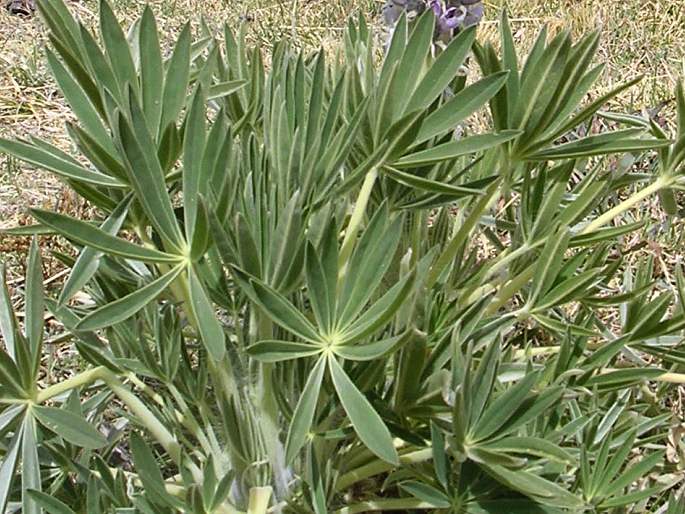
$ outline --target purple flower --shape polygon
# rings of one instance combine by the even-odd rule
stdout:
[[[385,21],[388,26],[393,27],[403,12],[407,14],[409,20],[413,19],[427,9],[431,10],[436,18],[436,24],[435,39],[447,43],[457,33],[466,27],[478,23],[483,15],[483,10],[482,0],[387,0],[383,8],[383,13]]]

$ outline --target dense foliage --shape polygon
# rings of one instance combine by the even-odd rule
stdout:
[[[0,456],[0,510],[34,513],[331,512],[442,510],[456,513],[683,512],[676,499],[683,481],[678,458],[665,457],[671,419],[667,404],[685,357],[681,344],[685,320],[685,278],[679,268],[655,282],[653,259],[635,259],[625,248],[625,239],[650,227],[635,206],[659,194],[667,213],[674,214],[685,154],[685,95],[678,89],[678,127],[673,137],[648,118],[599,111],[634,80],[582,105],[603,67],[593,65],[597,33],[573,42],[566,31],[549,38],[544,28],[521,66],[505,14],[501,17],[501,49],[477,42],[473,26],[437,44],[434,8],[411,20],[401,12],[387,48],[372,35],[363,18],[350,23],[339,55],[309,54],[281,41],[265,56],[228,28],[220,39],[205,31],[196,41],[185,26],[169,56],[163,55],[154,18],[148,7],[126,36],[106,1],[101,2],[99,38],[78,23],[60,0],[43,0],[39,5],[49,32],[48,66],[78,121],[66,123],[74,148],[70,154],[42,140],[0,141],[0,149],[62,178],[100,214],[92,221],[35,209],[36,225],[9,231],[18,234],[60,234],[74,244],[78,258],[57,255],[71,270],[57,298],[44,294],[38,245],[31,245],[21,327],[5,287],[0,289]],[[53,341],[74,346],[82,360],[71,378],[44,386],[45,309],[64,327]],[[657,165],[639,174],[630,163],[645,154]],[[598,115],[611,122],[611,131],[585,130]]]

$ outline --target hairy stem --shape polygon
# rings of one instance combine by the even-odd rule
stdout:
[[[435,510],[436,506],[432,503],[426,501],[410,498],[400,498],[397,499],[370,501],[360,503],[334,511],[334,514],[353,514],[376,511],[406,511],[410,509],[431,509]]]
[[[366,210],[370,196],[378,176],[378,170],[375,166],[367,173],[358,195],[353,212],[346,230],[339,258],[339,275],[338,280],[341,281],[347,270],[347,265],[355,244],[358,232]]]
[[[341,476],[337,482],[335,487],[336,491],[341,491],[346,489],[355,483],[391,470],[396,466],[381,460],[376,460],[368,464],[360,467]],[[432,459],[432,448],[430,447],[424,449],[400,455],[399,458],[401,464],[413,464],[423,462]]]
[[[247,510],[247,514],[265,514],[267,511],[272,492],[271,487],[254,487],[250,489],[249,496],[249,501]]]
[[[580,233],[583,234],[593,232],[612,220],[617,216],[628,210],[645,199],[665,188],[669,187],[675,182],[674,178],[661,176],[654,182],[609,210],[588,224]]]
[[[39,391],[36,397],[36,403],[40,404],[61,394],[66,392],[92,383],[98,380],[102,380],[106,374],[111,373],[105,366],[100,366],[83,372],[71,378],[59,383],[53,385]]]

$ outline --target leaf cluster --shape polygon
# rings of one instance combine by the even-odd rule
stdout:
[[[505,12],[501,19],[501,51],[477,41],[476,27],[465,28],[438,53],[433,45],[436,18],[430,9],[411,23],[401,15],[380,65],[374,37],[363,17],[349,22],[339,54],[309,53],[279,41],[266,57],[246,43],[244,28],[217,36],[203,26],[196,40],[184,26],[169,56],[162,55],[155,18],[148,6],[126,35],[106,0],[101,1],[98,37],[76,21],[61,0],[38,2],[49,33],[48,65],[77,120],[67,124],[72,154],[41,140],[0,140],[0,149],[62,179],[99,212],[93,221],[35,209],[35,225],[8,230],[15,234],[57,234],[71,241],[79,256],[57,255],[71,271],[56,297],[43,291],[39,249],[34,240],[29,256],[23,324],[19,323],[6,286],[0,289],[0,509],[25,513],[171,513],[437,511],[459,513],[680,512],[681,469],[666,455],[671,417],[664,403],[685,359],[681,344],[685,320],[685,277],[677,268],[673,285],[654,281],[654,261],[629,259],[622,251],[625,236],[647,231],[650,219],[629,217],[632,208],[657,193],[670,202],[682,184],[685,100],[679,88],[679,128],[672,137],[648,119],[600,111],[607,101],[635,83],[630,81],[584,105],[583,101],[603,69],[593,65],[599,35],[592,33],[574,42],[567,31],[550,38],[544,27],[529,54],[519,59]],[[74,347],[87,366],[69,379],[41,386],[46,310],[64,329],[57,339]],[[613,173],[614,163],[626,155],[658,159],[656,174]],[[624,128],[577,136],[597,115],[612,119]],[[460,71],[467,64],[481,71],[469,82]],[[473,124],[475,113],[492,123]]]

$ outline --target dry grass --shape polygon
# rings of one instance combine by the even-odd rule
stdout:
[[[603,35],[599,58],[608,65],[599,85],[600,90],[611,87],[629,77],[644,73],[643,82],[621,98],[623,108],[637,110],[669,102],[675,81],[682,68],[685,40],[685,3],[662,0],[609,0],[602,2],[590,0],[516,0],[508,3],[515,38],[522,49],[529,45],[542,24],[547,23],[552,31],[569,26],[575,35],[599,28]],[[152,0],[151,4],[158,17],[161,32],[170,39],[188,19],[197,27],[203,15],[210,27],[217,30],[225,22],[232,24],[247,23],[249,37],[255,43],[266,47],[279,38],[291,38],[308,47],[335,47],[340,41],[341,32],[347,18],[360,10],[376,21],[383,0],[344,0],[324,3],[320,0]],[[70,144],[63,129],[64,122],[70,115],[45,67],[42,48],[45,43],[44,29],[39,19],[10,16],[3,9],[0,13],[0,135],[7,137],[35,136],[47,139],[67,149]],[[27,223],[26,208],[32,206],[77,211],[83,208],[78,197],[48,174],[0,156],[0,229]],[[495,0],[487,2],[487,18],[482,25],[481,37],[495,38],[498,27],[496,15],[505,2]],[[96,24],[97,1],[93,0],[71,2],[74,12],[89,25]],[[141,12],[141,2],[134,0],[112,0],[120,18],[130,21]],[[25,242],[0,236],[0,250],[10,262],[25,249]]]

